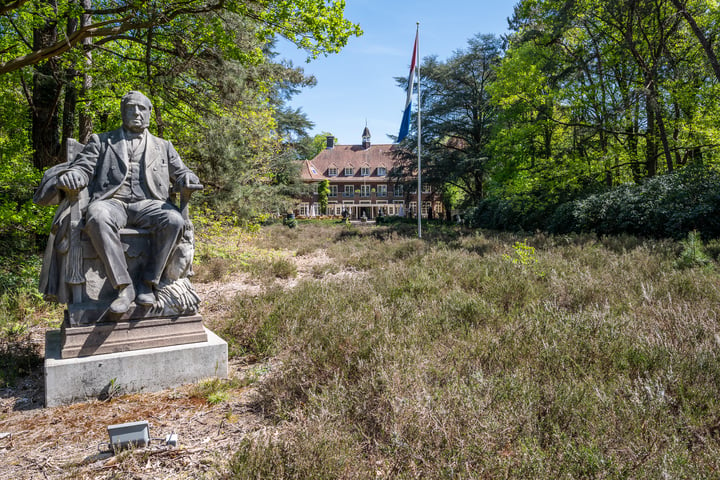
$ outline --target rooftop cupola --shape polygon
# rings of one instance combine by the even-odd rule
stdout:
[[[369,148],[371,144],[370,140],[371,136],[370,132],[367,126],[366,126],[362,134],[362,147],[365,149]]]

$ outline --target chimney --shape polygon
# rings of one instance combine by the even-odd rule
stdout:
[[[330,135],[329,134],[326,138],[326,148],[329,149],[333,149],[334,145],[334,136]]]

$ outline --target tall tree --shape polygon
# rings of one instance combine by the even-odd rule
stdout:
[[[500,70],[496,99],[505,107],[506,119],[522,128],[512,127],[503,135],[509,139],[503,148],[516,148],[521,133],[539,129],[529,124],[517,124],[519,111],[524,111],[529,121],[533,121],[533,112],[548,119],[560,129],[542,156],[552,164],[555,172],[585,172],[573,182],[582,190],[604,182],[606,186],[631,180],[636,182],[664,171],[671,171],[684,162],[690,152],[697,152],[697,143],[705,141],[698,124],[706,122],[689,100],[692,90],[711,91],[707,70],[696,61],[699,50],[688,42],[688,33],[670,0],[612,2],[608,0],[538,0],[521,2],[516,6],[511,25],[510,47]],[[528,172],[537,171],[537,163],[521,164]],[[696,103],[707,104],[710,97],[696,96]],[[548,101],[556,102],[552,108],[548,108]]]
[[[335,52],[344,46],[349,36],[361,34],[360,28],[343,18],[344,2],[317,0],[230,2],[209,0],[120,2],[63,0],[47,0],[55,3],[22,1],[4,4],[0,12],[0,75],[37,64],[39,73],[28,96],[39,138],[35,138],[36,166],[43,167],[57,160],[59,149],[59,123],[55,119],[64,105],[65,133],[76,130],[69,122],[76,119],[74,110],[79,99],[83,115],[79,133],[84,137],[89,131],[89,104],[103,127],[108,115],[116,115],[107,107],[108,101],[119,96],[123,88],[144,89],[154,101],[158,133],[163,135],[168,123],[167,114],[186,124],[194,124],[204,115],[217,114],[238,98],[231,89],[218,83],[219,78],[227,78],[232,67],[248,82],[243,91],[266,88],[262,83],[250,84],[258,79],[252,69],[268,63],[261,46],[276,35],[284,36],[307,50],[311,57]],[[85,81],[76,101],[75,76]],[[44,33],[40,41],[30,42],[33,32]],[[97,80],[89,90],[91,76]],[[95,63],[87,64],[91,53]]]
[[[443,62],[434,57],[425,58],[422,67],[422,93],[423,129],[422,143],[423,155],[423,181],[440,191],[446,182],[465,192],[467,199],[479,200],[485,196],[485,186],[493,164],[492,154],[489,147],[496,122],[496,108],[491,99],[489,87],[495,76],[495,69],[501,58],[503,41],[494,35],[478,35],[468,41],[466,50],[457,50],[448,60]],[[405,157],[405,169],[394,173],[401,177],[413,176],[414,156],[400,150],[397,155]],[[416,132],[403,142],[410,147],[417,142]],[[399,85],[404,85],[405,79],[397,79]]]

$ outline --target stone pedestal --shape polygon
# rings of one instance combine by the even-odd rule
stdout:
[[[120,394],[157,391],[195,382],[212,377],[226,378],[228,374],[228,354],[227,343],[205,327],[206,341],[186,344],[104,354],[75,358],[61,359],[61,330],[51,330],[46,333],[45,366],[45,405],[51,407],[80,402],[110,394]]]
[[[61,355],[63,359],[152,348],[182,344],[205,342],[207,337],[200,315],[178,317],[137,319],[113,322],[103,322],[90,326],[71,327],[66,319],[61,330]]]

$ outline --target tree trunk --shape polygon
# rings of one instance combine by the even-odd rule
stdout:
[[[645,164],[646,168],[646,174],[649,178],[655,176],[657,172],[657,163],[658,151],[656,135],[655,118],[655,108],[652,102],[651,96],[647,94],[646,99],[647,131],[646,129],[646,160]]]
[[[42,170],[57,163],[60,151],[58,106],[61,93],[61,86],[58,80],[58,69],[56,60],[52,58],[34,67],[31,111],[32,115],[32,142],[34,150],[33,161],[34,165],[37,169]],[[57,25],[51,22],[33,31],[33,48],[38,49],[55,43],[57,39]],[[54,9],[56,5],[52,1],[51,5]]]
[[[673,108],[675,124],[673,130],[673,136],[672,134],[674,145],[676,146],[675,155],[675,164],[679,166],[684,165],[684,159],[681,157],[679,149],[676,148],[679,143],[680,130],[678,126],[680,122],[681,113],[679,105],[676,100],[673,104]]]
[[[63,155],[67,150],[67,138],[74,138],[77,103],[77,89],[75,83],[75,79],[78,73],[74,67],[68,67],[65,72],[65,90],[62,119],[62,125],[61,146],[60,151]],[[78,20],[74,18],[69,18],[67,25],[67,34],[69,38],[77,29],[78,25]]]
[[[78,72],[71,68],[66,71],[65,95],[64,99],[62,121],[62,126],[61,147],[60,151],[63,155],[66,151],[68,138],[75,138],[75,126],[77,103],[77,89],[74,83],[74,79]]]
[[[666,160],[666,165],[669,172],[673,172],[673,163],[666,131],[664,121],[662,109],[661,109],[656,89],[655,87],[656,83],[654,79],[650,83],[650,95],[649,99],[650,107],[654,109],[657,126],[657,128],[663,148],[663,152]],[[656,157],[655,173],[657,173],[657,157],[660,156],[656,153]]]
[[[687,9],[686,2],[682,2],[681,0],[671,0],[678,12],[685,18],[705,52],[715,75],[718,81],[720,81],[720,63],[714,50],[711,43],[697,23],[695,19]]]
[[[83,81],[80,95],[82,104],[79,110],[78,133],[78,138],[79,142],[85,144],[89,141],[93,128],[93,124],[92,117],[90,113],[91,102],[89,98],[89,94],[92,88],[92,78],[88,72],[92,65],[92,54],[90,48],[92,42],[92,38],[86,38],[82,40],[82,45],[84,50],[85,64],[86,71],[83,75]],[[82,27],[89,25],[93,19],[90,14],[82,14],[80,22]],[[92,7],[91,0],[81,0],[82,7],[86,12]]]

